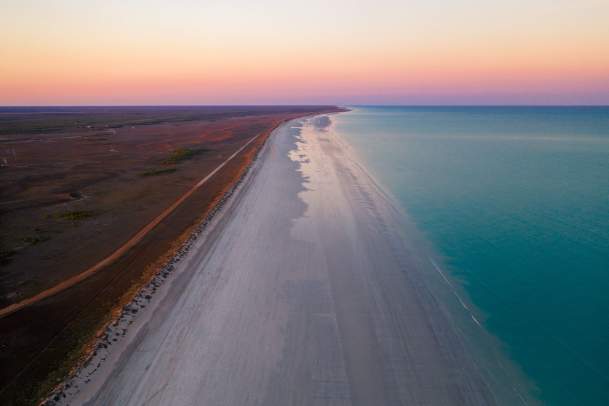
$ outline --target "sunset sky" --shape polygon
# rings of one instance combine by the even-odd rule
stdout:
[[[609,104],[609,0],[401,0],[323,1],[109,0],[0,0],[0,105],[153,104],[601,104]]]

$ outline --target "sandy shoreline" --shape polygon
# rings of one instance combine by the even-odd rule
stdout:
[[[399,215],[388,198],[383,195],[351,154],[327,129],[327,116],[292,121],[277,128],[237,191],[206,230],[166,275],[157,295],[141,294],[137,317],[125,317],[107,336],[112,348],[100,347],[97,356],[71,383],[61,404],[183,405],[192,404],[219,405],[394,405],[403,404],[486,405],[503,403],[485,380],[485,374],[467,353],[460,336],[445,311],[425,285],[412,249],[393,225]]]

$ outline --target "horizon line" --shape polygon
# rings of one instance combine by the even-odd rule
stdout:
[[[124,107],[325,107],[329,106],[336,107],[609,107],[609,103],[605,104],[597,104],[593,103],[585,104],[574,103],[556,104],[502,104],[498,103],[486,104],[421,104],[395,103],[373,103],[369,104],[365,103],[350,104],[340,103],[313,103],[295,104],[289,103],[267,104],[253,104],[248,104],[38,104],[0,105],[0,109],[9,108],[90,108],[113,107],[117,108]]]

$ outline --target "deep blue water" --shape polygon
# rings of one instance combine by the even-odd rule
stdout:
[[[372,172],[397,198],[417,226],[430,241],[455,279],[461,281],[470,299],[486,317],[484,323],[487,330],[501,341],[507,354],[536,386],[535,396],[548,405],[609,405],[609,107],[355,107],[352,111],[334,117],[335,128],[361,155]]]

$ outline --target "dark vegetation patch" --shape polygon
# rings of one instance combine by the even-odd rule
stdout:
[[[31,235],[33,236],[29,236],[22,238],[23,242],[29,245],[36,245],[43,242],[47,241],[51,238],[50,237],[45,235]]]
[[[11,262],[12,258],[16,253],[15,249],[10,249],[0,248],[0,265],[5,265]]]
[[[190,148],[178,148],[171,153],[169,157],[165,159],[162,163],[166,165],[173,165],[191,159],[197,155],[201,154],[210,150],[203,148],[194,149]]]
[[[89,210],[75,210],[71,211],[67,211],[62,213],[56,213],[55,217],[60,219],[74,221],[74,222],[84,220],[94,216],[94,212]]]
[[[23,249],[29,246],[33,246],[49,240],[51,237],[47,235],[39,234],[40,230],[37,228],[33,231],[37,233],[37,234],[28,235],[20,238],[14,241],[14,244],[18,244],[20,245],[15,245],[11,248],[7,247],[5,243],[0,244],[0,265],[6,265],[12,262],[15,256]]]
[[[161,168],[151,169],[141,173],[140,176],[147,177],[152,176],[156,176],[176,172],[177,169],[174,167],[170,168]]]

